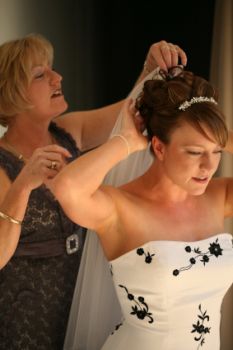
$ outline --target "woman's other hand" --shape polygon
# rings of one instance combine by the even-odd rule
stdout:
[[[166,71],[171,67],[175,66],[179,64],[186,66],[187,62],[187,57],[185,52],[177,45],[170,43],[169,43],[164,40],[160,41],[151,45],[144,64],[144,70],[146,74],[148,74],[153,70],[158,67]]]
[[[44,182],[49,179],[51,179],[62,169],[63,169],[67,162],[66,161],[67,158],[72,157],[68,150],[58,145],[48,145],[48,146],[37,148],[29,159],[28,159],[19,176],[21,177],[21,181],[25,182],[26,186],[32,190],[40,186]]]

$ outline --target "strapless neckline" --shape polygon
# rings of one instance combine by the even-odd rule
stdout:
[[[232,233],[224,232],[223,233],[219,233],[202,239],[193,241],[175,240],[151,240],[141,245],[136,247],[121,255],[113,259],[109,260],[110,265],[111,264],[129,255],[136,250],[140,248],[144,248],[149,245],[163,244],[190,244],[190,245],[203,243],[207,242],[211,240],[214,240],[218,238],[228,238],[233,239]]]
[[[200,350],[204,343],[203,350],[220,350],[220,340],[219,333],[221,317],[221,306],[224,296],[232,283],[233,269],[233,238],[231,234],[225,231],[194,241],[166,240],[155,240],[147,242],[131,250],[111,261],[110,270],[123,317],[123,323],[117,326],[115,331],[107,340],[101,350],[116,350],[120,348],[124,350],[128,349],[139,350],[144,349],[155,350]]]

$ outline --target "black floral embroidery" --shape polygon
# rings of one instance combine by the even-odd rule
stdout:
[[[140,296],[137,298],[135,298],[135,296],[133,294],[129,293],[128,289],[124,286],[123,285],[120,285],[118,286],[122,288],[126,291],[128,299],[133,302],[134,302],[134,306],[133,304],[132,309],[131,315],[136,315],[138,319],[143,320],[144,320],[146,316],[149,320],[148,319],[148,323],[153,323],[154,321],[153,317],[151,315],[153,314],[149,312],[149,310],[148,306],[146,303],[144,299],[144,297]]]
[[[123,322],[120,323],[115,326],[115,330],[110,334],[113,335],[123,324]]]
[[[198,260],[202,262],[204,266],[210,261],[210,257],[214,256],[217,258],[221,255],[223,250],[218,242],[218,239],[216,239],[215,242],[211,243],[210,244],[207,252],[202,252],[199,248],[195,248],[192,250],[190,246],[186,246],[185,249],[186,252],[189,253],[193,252],[197,254],[196,256],[190,258],[190,264],[179,269],[175,269],[173,272],[174,277],[175,276],[177,276],[181,273],[180,272],[191,269],[192,267]]]
[[[149,264],[150,263],[152,262],[152,257],[156,254],[150,254],[148,251],[147,254],[145,252],[143,248],[138,248],[137,250],[137,254],[140,256],[144,255],[145,257],[145,262]]]
[[[198,350],[205,342],[205,335],[210,332],[211,327],[207,327],[203,324],[206,322],[209,322],[210,317],[207,315],[207,311],[203,312],[201,308],[201,303],[199,306],[200,314],[198,315],[198,319],[196,323],[196,324],[191,325],[193,326],[193,331],[192,329],[191,333],[198,333],[194,338],[195,341],[199,342],[197,349]]]

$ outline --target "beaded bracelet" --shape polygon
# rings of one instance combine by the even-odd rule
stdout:
[[[130,152],[130,148],[128,140],[122,135],[120,134],[115,134],[111,137],[113,138],[114,137],[119,137],[123,140],[126,145],[127,149],[127,156],[129,156]]]
[[[21,225],[22,223],[22,221],[15,219],[12,217],[0,211],[0,218],[1,218],[15,224]]]

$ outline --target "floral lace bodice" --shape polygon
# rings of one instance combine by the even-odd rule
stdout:
[[[23,222],[20,242],[34,242],[52,239],[67,237],[74,231],[75,227],[74,223],[69,220],[64,213],[59,204],[54,198],[51,192],[43,185],[32,191],[30,196],[29,201]],[[11,181],[14,181],[24,165],[23,161],[20,160],[10,152],[0,147],[0,165],[6,172]],[[77,148],[75,143],[71,136],[62,129],[58,127],[55,123],[51,123],[50,127],[50,131],[59,144],[69,150],[72,155],[71,160],[79,156],[80,152]]]

